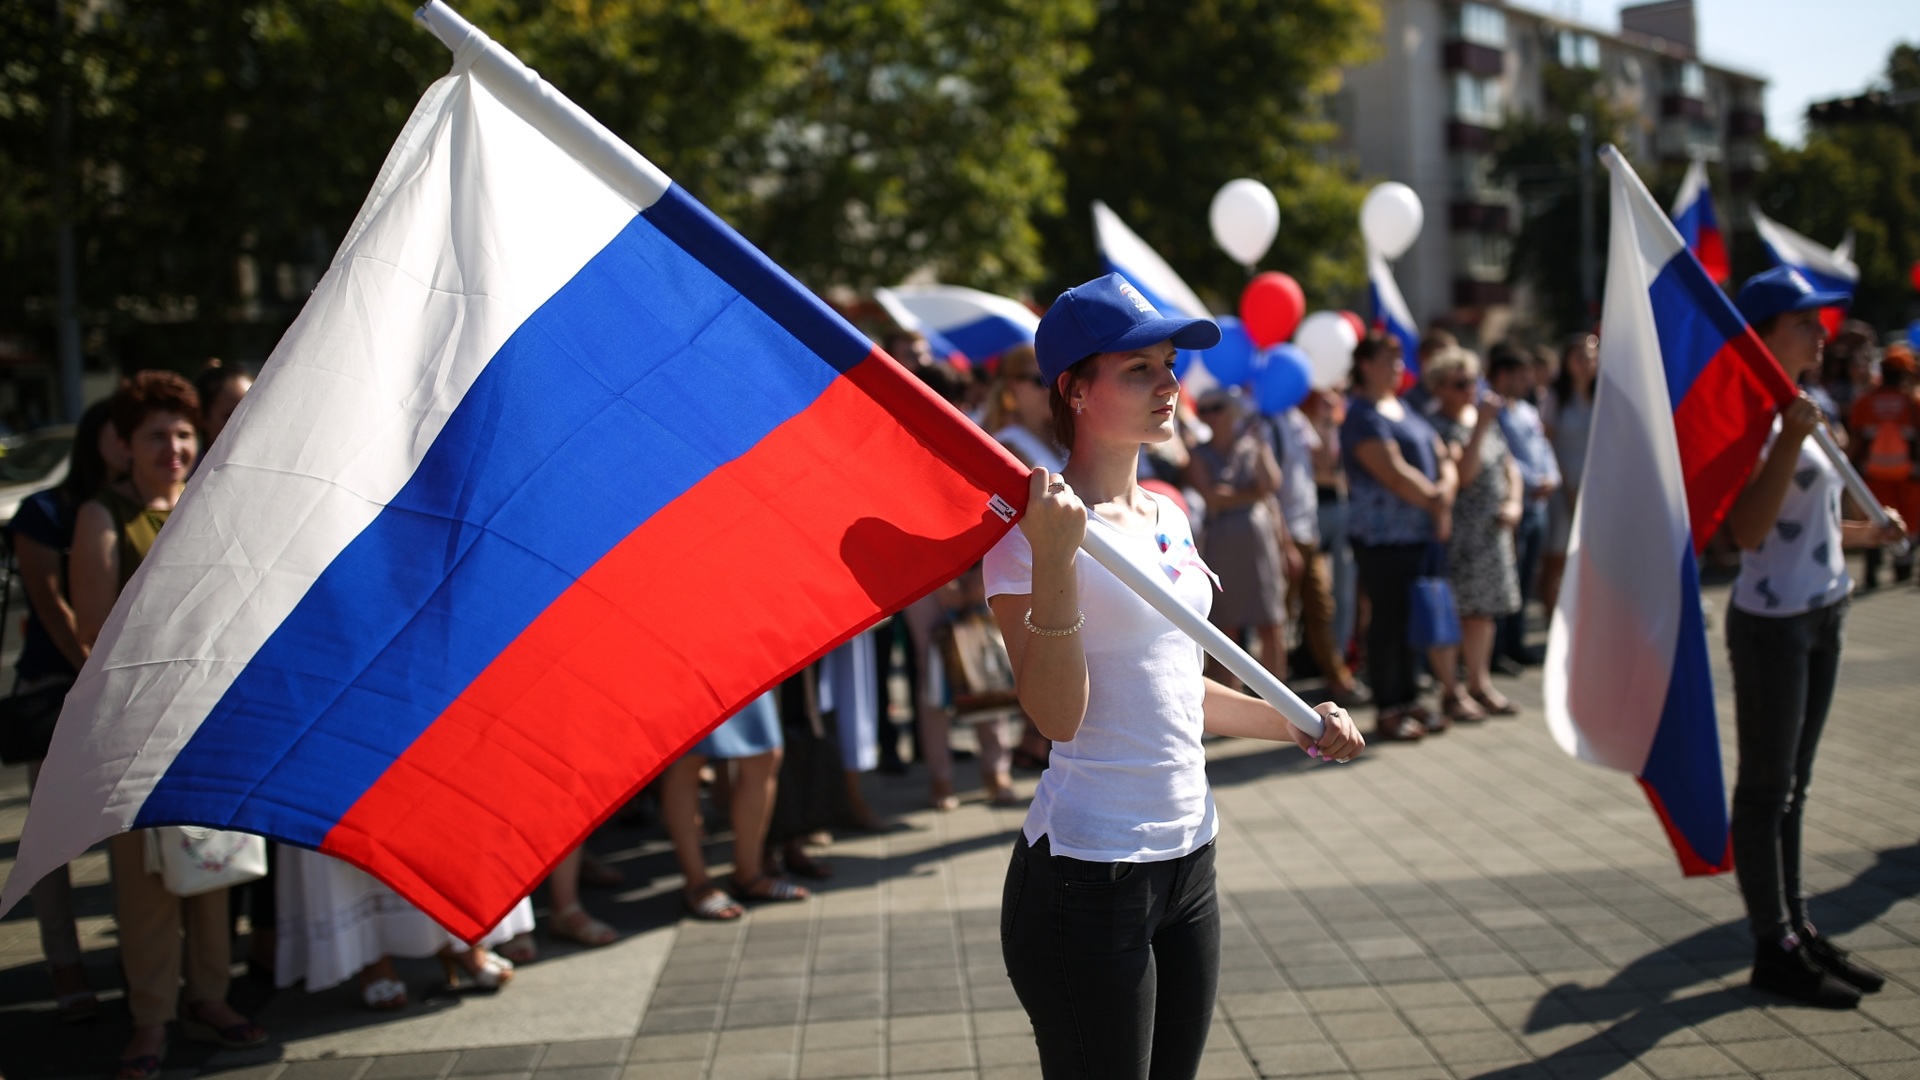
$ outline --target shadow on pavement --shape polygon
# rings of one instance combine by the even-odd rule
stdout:
[[[1676,1031],[1767,1002],[1779,1002],[1746,988],[1721,988],[1689,997],[1675,996],[1688,988],[1743,971],[1751,964],[1753,941],[1743,921],[1714,926],[1634,960],[1599,987],[1557,986],[1539,999],[1528,1018],[1524,1032],[1534,1035],[1576,1021],[1608,1026],[1529,1065],[1504,1068],[1477,1075],[1473,1080],[1593,1080],[1616,1072],[1623,1056],[1629,1059],[1651,1049]],[[1877,853],[1876,861],[1844,886],[1809,900],[1817,925],[1839,938],[1866,925],[1901,900],[1920,895],[1920,843]]]

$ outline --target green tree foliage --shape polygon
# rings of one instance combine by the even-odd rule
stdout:
[[[1223,182],[1246,175],[1271,185],[1281,205],[1281,232],[1262,265],[1286,271],[1300,281],[1314,307],[1348,302],[1365,281],[1356,214],[1366,189],[1328,149],[1335,133],[1322,104],[1338,86],[1340,67],[1365,60],[1381,27],[1377,5],[1359,0],[1199,0],[1177,5],[1141,0],[1099,0],[1097,21],[1086,39],[1090,62],[1069,84],[1077,117],[1061,152],[1067,195],[1064,213],[1044,224],[1055,289],[1069,286],[1100,272],[1088,208],[1096,198],[1109,204],[1220,310],[1234,307],[1246,274],[1214,245],[1206,220],[1211,198]]]
[[[68,14],[92,13],[54,32],[55,0],[0,0],[0,282],[0,332],[29,331],[50,342],[55,184],[49,163],[55,103],[64,89],[71,102],[73,218],[81,248],[81,303],[94,361],[190,367],[209,354],[262,358],[293,316],[350,222],[396,134],[425,87],[448,69],[447,50],[411,21],[412,0],[171,0],[167,4],[64,5]],[[888,283],[926,266],[950,280],[1012,291],[1042,273],[1034,214],[1059,207],[1061,180],[1051,155],[1071,115],[1063,81],[1077,68],[1092,1],[842,0],[461,0],[460,11],[815,287]]]
[[[1769,146],[1770,167],[1757,185],[1756,203],[1767,215],[1823,244],[1835,244],[1850,228],[1856,235],[1854,258],[1862,270],[1852,314],[1884,330],[1899,326],[1918,315],[1908,269],[1920,258],[1920,101],[1903,105],[1870,107],[1825,123],[1810,124],[1805,143],[1800,149]],[[1893,90],[1920,90],[1920,47],[1904,43],[1891,50],[1886,81]]]
[[[782,118],[772,129],[770,172],[753,180],[763,195],[741,224],[775,260],[814,285],[890,285],[917,271],[930,271],[942,280],[1013,293],[1043,275],[1036,216],[1060,210],[1062,182],[1054,157],[1072,115],[1064,80],[1081,66],[1086,52],[1075,40],[1092,22],[1092,0],[838,0],[810,3],[804,37],[817,52],[794,91],[782,97]]]

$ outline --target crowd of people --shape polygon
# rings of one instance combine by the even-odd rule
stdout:
[[[1035,472],[1030,517],[982,564],[754,700],[662,773],[652,792],[680,869],[690,918],[738,920],[752,903],[802,903],[832,868],[810,852],[830,829],[879,827],[862,794],[861,774],[923,765],[931,808],[958,806],[952,727],[971,727],[983,799],[1015,805],[1014,768],[1046,769],[1009,875],[1007,940],[1045,937],[1026,878],[1120,882],[1136,863],[1180,881],[1153,932],[1185,943],[1190,970],[1163,959],[1161,976],[1193,1000],[1209,999],[1218,956],[1211,878],[1212,807],[1202,776],[1173,792],[1139,779],[1161,757],[1197,770],[1200,732],[1289,740],[1344,761],[1362,745],[1342,707],[1372,703],[1375,741],[1412,741],[1519,710],[1494,680],[1541,661],[1538,620],[1555,610],[1587,456],[1598,379],[1598,339],[1580,332],[1547,349],[1495,343],[1485,360],[1437,327],[1420,340],[1415,379],[1395,336],[1370,332],[1354,347],[1349,378],[1271,416],[1235,387],[1180,394],[1173,345],[1206,346],[1211,323],[1148,318],[1112,277],[1073,290],[1057,303],[1096,309],[1121,329],[1065,345],[1045,339],[978,364],[935,356],[919,334],[896,333],[886,348]],[[253,969],[312,992],[351,982],[368,1010],[402,1009],[411,1000],[394,958],[440,957],[450,981],[498,990],[538,954],[533,905],[524,899],[479,945],[465,946],[373,877],[323,854],[275,845],[264,880],[182,898],[163,887],[136,832],[108,845],[132,1025],[117,1076],[145,1080],[161,1071],[173,1021],[192,1039],[247,1047],[268,1034],[226,1002],[235,917],[247,912]],[[1751,567],[1787,556],[1765,543],[1783,514],[1834,520],[1815,598],[1784,611],[1773,591],[1809,567],[1742,573],[1728,625],[1742,723],[1734,839],[1741,867],[1773,867],[1773,884],[1741,881],[1762,947],[1754,978],[1804,998],[1839,1002],[1875,980],[1811,928],[1797,890],[1798,814],[1833,677],[1847,592],[1841,546],[1869,547],[1865,588],[1876,588],[1889,532],[1842,522],[1833,471],[1803,446],[1796,460],[1770,450],[1729,521],[1728,541]],[[65,481],[27,500],[7,530],[30,604],[15,693],[69,685],[198,463],[252,384],[248,371],[213,363],[198,380],[143,370],[80,419]],[[1801,444],[1824,413],[1881,502],[1920,522],[1920,412],[1913,352],[1849,321],[1821,354],[1805,308],[1754,303],[1749,316],[1807,393],[1778,424],[1774,444]],[[1203,660],[1071,559],[1080,529],[1108,528],[1274,673],[1321,679],[1326,735],[1315,740],[1287,724]],[[61,1015],[86,1020],[98,1007],[81,961],[65,870],[34,886],[34,905]],[[1010,944],[1009,967],[1048,1061],[1067,1062],[1089,1034],[1051,1006],[1063,977],[1119,987],[1131,969],[1024,964]],[[581,905],[581,884],[618,884],[621,872],[576,849],[550,874],[549,937],[593,948],[620,937]],[[1097,1041],[1115,1054],[1198,1055],[1208,1013],[1154,1018],[1117,997]],[[1124,699],[1162,701],[1171,727],[1145,741],[1123,730]],[[723,825],[733,834],[729,875],[709,871],[706,838]],[[1140,821],[1163,822],[1165,835],[1141,838]],[[1911,579],[1910,554],[1892,572]]]

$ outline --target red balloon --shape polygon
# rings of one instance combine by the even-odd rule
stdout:
[[[1920,260],[1916,260],[1910,269],[1910,279],[1916,291],[1920,291]]]
[[[1357,313],[1343,309],[1339,313],[1355,331],[1356,339],[1363,339],[1367,336],[1368,325]]]
[[[1269,271],[1255,275],[1243,292],[1240,302],[1240,315],[1246,331],[1257,347],[1263,349],[1288,340],[1305,314],[1305,302],[1303,292],[1296,281],[1284,273]]]

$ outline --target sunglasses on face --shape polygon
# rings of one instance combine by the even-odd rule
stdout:
[[[1475,381],[1471,379],[1463,378],[1452,380],[1444,384],[1446,387],[1456,391],[1460,391],[1472,389],[1475,385]]]

